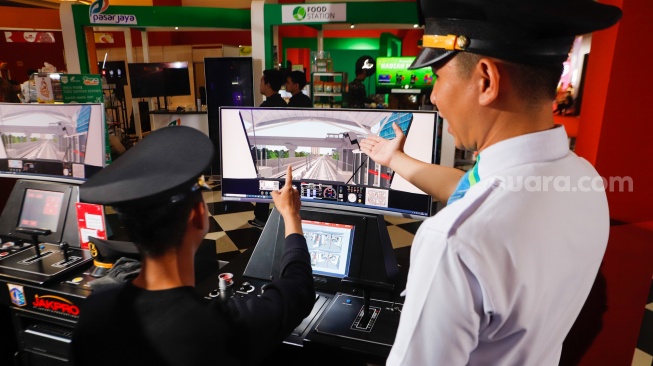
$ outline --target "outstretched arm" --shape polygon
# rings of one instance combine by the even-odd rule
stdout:
[[[405,137],[399,126],[393,122],[393,128],[397,137],[391,140],[384,139],[378,136],[371,136],[360,141],[360,147],[363,152],[376,162],[391,169],[417,187],[441,202],[446,202],[454,191],[458,182],[464,173],[463,171],[453,168],[427,163],[413,158],[403,152]]]

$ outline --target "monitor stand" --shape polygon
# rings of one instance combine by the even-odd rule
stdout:
[[[160,98],[161,97],[157,96],[157,109],[160,111],[168,111],[168,104],[167,97],[163,96],[164,104],[164,108],[161,108]]]

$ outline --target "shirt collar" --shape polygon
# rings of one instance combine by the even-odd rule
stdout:
[[[479,159],[478,173],[481,179],[512,167],[535,162],[540,162],[551,161],[563,158],[569,153],[569,147],[568,138],[564,127],[557,124],[554,128],[542,131],[522,135],[498,142],[483,150],[480,154],[482,157],[482,164]]]

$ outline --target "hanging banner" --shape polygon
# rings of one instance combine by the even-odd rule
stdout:
[[[55,38],[53,32],[30,32],[13,31],[9,32],[4,32],[6,42],[19,43],[55,43]]]
[[[346,3],[330,3],[312,4],[300,5],[282,5],[282,23],[286,24],[313,23],[342,22],[346,21],[346,13],[347,7]]]

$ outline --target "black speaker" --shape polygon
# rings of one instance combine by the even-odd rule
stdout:
[[[206,89],[204,86],[200,86],[199,88],[199,92],[202,106],[207,104],[206,93]]]
[[[141,101],[139,102],[138,103],[139,111],[141,126],[141,131],[142,133],[151,131],[151,127],[149,109],[149,103],[145,101]]]

